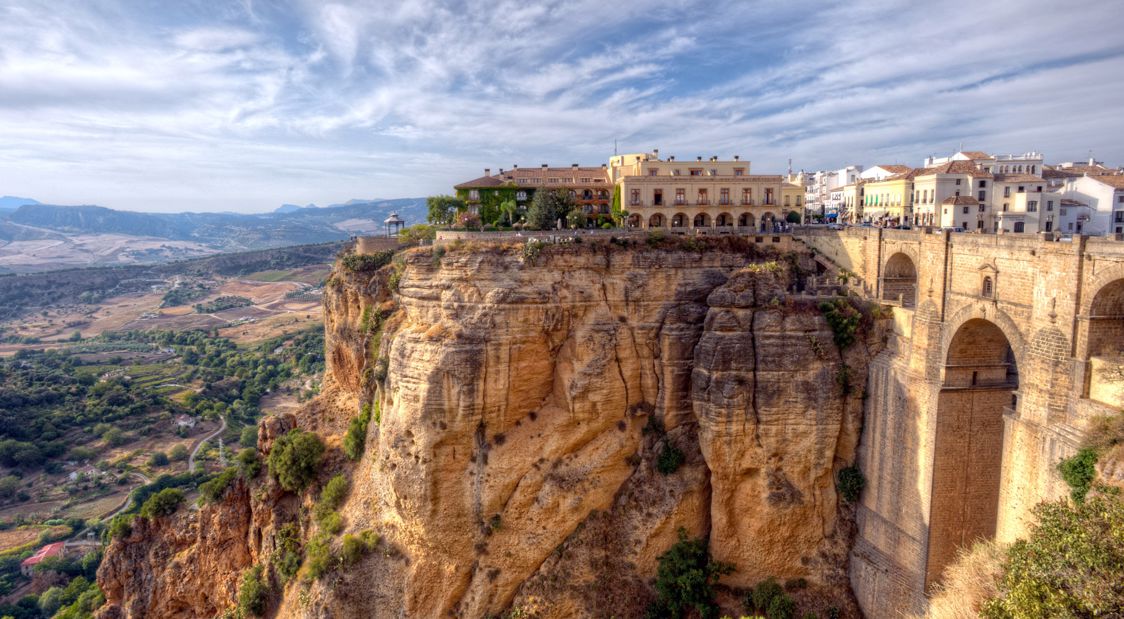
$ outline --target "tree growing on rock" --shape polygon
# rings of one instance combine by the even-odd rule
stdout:
[[[315,478],[325,446],[315,434],[297,429],[293,429],[276,440],[269,454],[267,462],[270,472],[285,490],[295,492],[302,490]]]

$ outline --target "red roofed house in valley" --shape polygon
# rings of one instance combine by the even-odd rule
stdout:
[[[30,557],[22,561],[20,569],[22,574],[27,577],[31,576],[36,566],[46,559],[63,555],[65,543],[60,541],[43,546]]]

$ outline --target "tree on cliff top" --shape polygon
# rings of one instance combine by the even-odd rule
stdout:
[[[533,229],[542,230],[554,229],[559,219],[565,220],[567,216],[575,206],[575,202],[565,190],[541,190],[535,192],[531,205],[528,210],[527,215],[528,226]]]
[[[303,489],[315,478],[325,446],[315,434],[293,429],[276,440],[269,454],[267,462],[270,472],[285,490],[295,492]]]
[[[429,223],[437,225],[447,225],[452,223],[457,212],[465,210],[466,206],[462,200],[453,196],[445,195],[427,197],[427,219]]]

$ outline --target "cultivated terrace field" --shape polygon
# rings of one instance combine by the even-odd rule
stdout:
[[[178,486],[189,493],[239,458],[253,457],[257,423],[265,400],[271,407],[286,408],[314,393],[324,366],[323,330],[298,319],[271,337],[236,339],[211,330],[139,330],[107,331],[99,336],[58,343],[50,349],[23,348],[0,361],[0,617],[30,618],[51,617],[69,604],[89,606],[98,593],[91,580],[100,559],[100,540],[112,516],[123,522],[158,490]],[[30,578],[20,575],[20,561],[48,542],[60,538],[79,545],[63,559],[51,559]],[[188,471],[189,457],[194,452],[195,472]]]

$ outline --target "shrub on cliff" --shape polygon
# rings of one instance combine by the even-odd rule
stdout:
[[[364,556],[375,548],[380,538],[373,531],[367,530],[358,535],[347,534],[343,537],[340,557],[341,563],[345,566],[350,566],[357,562]]]
[[[705,539],[689,540],[684,529],[678,531],[679,541],[660,556],[656,583],[657,599],[647,610],[647,617],[656,618],[681,617],[693,610],[704,618],[715,617],[717,610],[714,597],[713,586],[721,575],[734,571],[731,565],[711,560]]]
[[[147,518],[156,518],[169,515],[174,513],[184,498],[184,494],[181,490],[174,488],[166,488],[154,494],[145,501],[140,510],[140,516]]]
[[[346,455],[353,460],[358,460],[364,452],[369,423],[371,416],[371,404],[363,404],[359,415],[351,420],[343,441],[343,448]]]
[[[341,265],[346,269],[353,272],[371,272],[375,271],[389,263],[393,257],[394,253],[392,250],[388,250],[371,254],[348,253],[341,258]]]
[[[853,344],[863,315],[846,299],[837,299],[832,301],[825,301],[820,303],[819,307],[832,330],[834,342],[840,350],[844,350]]]
[[[744,603],[747,612],[751,613],[762,612],[766,612],[773,600],[784,595],[781,585],[772,577],[758,583],[746,596]]]
[[[238,595],[238,610],[243,617],[252,616],[261,616],[265,611],[268,592],[266,584],[263,579],[262,566],[254,566],[243,573]]]
[[[272,562],[283,583],[295,575],[299,569],[301,561],[301,545],[298,526],[294,523],[288,523],[279,529],[275,537],[275,549],[271,557]]]
[[[210,480],[199,485],[200,498],[204,502],[215,502],[222,498],[228,488],[238,474],[238,469],[235,467],[228,467],[220,473]]]
[[[860,469],[856,466],[850,466],[842,469],[838,472],[837,488],[843,498],[846,502],[851,503],[858,501],[865,486],[865,478]]]
[[[1008,549],[1004,565],[1005,573],[999,583],[999,596],[984,605],[982,616],[993,619],[1023,617],[1116,617],[1124,606],[1124,503],[1117,494],[1102,495],[1094,494],[1079,503],[1071,504],[1064,501],[1041,503],[1033,509],[1037,521],[1027,539],[1017,541]]]
[[[665,442],[657,458],[656,469],[663,475],[669,475],[675,472],[681,467],[685,460],[683,452],[673,445]]]
[[[1083,501],[1090,488],[1096,473],[1094,468],[1098,458],[1096,451],[1090,447],[1085,447],[1078,451],[1074,456],[1060,461],[1057,467],[1064,481],[1070,486],[1072,499],[1077,502]]]
[[[302,490],[315,478],[324,449],[324,445],[319,438],[314,434],[297,429],[293,429],[276,440],[269,454],[267,462],[270,472],[284,489],[293,492]]]

